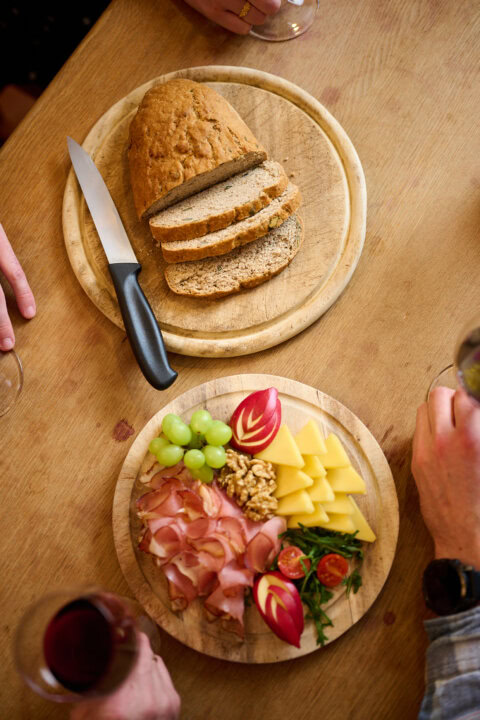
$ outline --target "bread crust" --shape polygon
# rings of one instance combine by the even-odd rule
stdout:
[[[205,218],[180,225],[173,225],[154,226],[154,218],[150,218],[150,229],[153,237],[158,245],[162,242],[166,243],[170,242],[191,240],[225,228],[234,223],[256,214],[284,192],[288,183],[288,179],[285,173],[268,187],[264,187],[262,191],[255,199],[225,210],[221,213],[213,214]]]
[[[231,231],[214,244],[208,244],[202,245],[201,240],[207,236],[199,239],[199,244],[195,247],[182,248],[182,243],[163,243],[161,247],[164,259],[169,263],[174,263],[197,260],[208,257],[213,257],[229,253],[235,248],[253,241],[265,235],[274,227],[278,227],[297,210],[301,203],[302,198],[298,187],[292,185],[292,191],[281,204],[270,214],[266,213],[264,217],[257,217],[255,222],[240,228],[235,224],[230,226]]]
[[[235,286],[225,291],[214,290],[210,292],[207,290],[201,293],[189,291],[182,291],[182,288],[176,285],[171,274],[175,272],[175,266],[166,267],[165,278],[170,289],[176,294],[195,298],[213,300],[248,289],[255,287],[266,282],[284,270],[292,261],[299,251],[303,243],[304,235],[304,226],[300,217],[296,216],[294,217],[297,227],[296,242],[296,246],[288,256],[275,269],[262,273],[260,269],[257,274],[250,277],[244,280],[239,280]],[[242,247],[237,249],[239,262],[241,262]]]
[[[177,78],[152,88],[145,94],[131,123],[128,153],[131,183],[136,210],[139,218],[143,218],[169,204],[169,195],[173,190],[197,177],[203,176],[201,189],[217,182],[216,170],[225,163],[234,163],[247,159],[250,168],[266,159],[267,153],[229,102],[208,86],[188,79]],[[196,192],[199,188],[192,183],[191,191],[187,189],[186,195]],[[233,167],[230,175],[242,169]]]

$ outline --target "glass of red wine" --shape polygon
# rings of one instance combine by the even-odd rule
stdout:
[[[14,642],[14,652],[17,668],[24,681],[36,692],[45,698],[58,702],[77,702],[83,699],[105,696],[117,689],[129,675],[137,659],[137,640],[135,618],[125,599],[97,588],[62,590],[45,596],[27,610],[18,627]]]
[[[443,369],[432,381],[428,390],[427,398],[435,387],[444,386],[455,389],[459,386],[463,387],[471,397],[480,403],[480,315],[468,322],[463,328],[458,337],[454,353],[454,362]]]

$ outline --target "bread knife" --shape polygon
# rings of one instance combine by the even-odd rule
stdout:
[[[71,138],[67,137],[68,148],[73,167],[81,188],[107,258],[109,271],[112,278],[125,327],[133,352],[144,376],[153,387],[160,390],[168,388],[176,379],[178,373],[170,367],[161,332],[151,308],[139,284],[138,276],[141,269],[117,210],[102,176],[87,152]]]

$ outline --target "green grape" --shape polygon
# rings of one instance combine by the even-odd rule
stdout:
[[[149,445],[149,451],[156,455],[159,450],[169,444],[169,440],[162,434],[158,437],[152,439]]]
[[[190,428],[180,419],[176,420],[177,421],[172,421],[169,425],[165,433],[168,438],[173,444],[181,446],[186,445],[190,442],[192,435]]]
[[[190,471],[193,477],[198,479],[205,483],[209,484],[212,482],[214,475],[212,468],[205,464],[201,468],[193,469]]]
[[[188,447],[192,449],[200,449],[204,446],[205,442],[205,438],[204,435],[198,433],[192,432],[192,437],[189,443],[188,442]]]
[[[160,449],[156,455],[159,462],[161,464],[168,467],[175,465],[182,459],[184,451],[183,449],[177,445],[170,445],[170,444]]]
[[[205,463],[205,457],[201,450],[195,449],[190,449],[185,453],[184,458],[184,463],[187,468],[194,470],[201,468]]]
[[[230,427],[221,421],[217,420],[214,420],[205,435],[206,440],[209,445],[218,446],[228,443],[232,435],[232,431]]]
[[[194,412],[191,417],[190,422],[190,426],[193,432],[196,433],[205,434],[212,423],[212,418],[210,414],[207,410],[202,409]]]
[[[218,446],[206,445],[202,451],[205,457],[206,464],[213,468],[220,468],[224,466],[226,462],[226,454],[224,449],[222,446]]]
[[[173,413],[169,413],[163,418],[162,423],[162,432],[166,434],[167,436],[167,431],[172,424],[179,421],[182,422],[181,418]]]

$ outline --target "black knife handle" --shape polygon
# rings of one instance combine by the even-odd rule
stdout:
[[[137,263],[115,263],[108,266],[115,288],[126,331],[134,354],[145,377],[154,388],[161,390],[168,388],[177,377],[177,372],[170,367],[161,332],[151,308],[139,284],[138,275],[141,269],[141,265]]]

